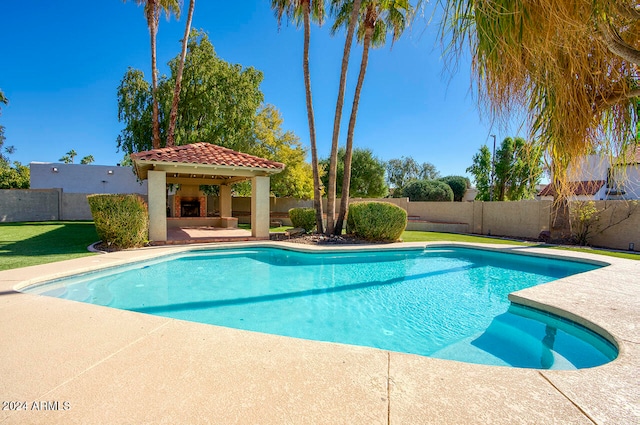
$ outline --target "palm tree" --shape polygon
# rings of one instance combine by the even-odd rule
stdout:
[[[351,174],[351,166],[353,146],[353,138],[361,91],[367,68],[370,47],[380,47],[385,44],[388,32],[392,32],[392,42],[396,41],[401,35],[407,26],[413,10],[408,0],[363,0],[359,16],[357,36],[359,41],[363,43],[363,50],[360,69],[355,91],[348,129],[344,161],[344,170],[340,208],[335,227],[335,233],[340,234],[342,230],[345,216],[348,208]],[[334,33],[339,27],[343,26],[348,22],[346,12],[350,10],[353,0],[345,0],[332,29]]]
[[[153,137],[152,146],[155,150],[160,147],[159,114],[159,109],[157,95],[158,74],[156,56],[156,41],[160,14],[164,11],[168,20],[172,12],[178,19],[180,15],[180,6],[178,0],[134,0],[138,6],[144,5],[144,12],[150,34],[151,50],[152,80],[153,113],[152,122],[152,131]]]
[[[312,159],[312,168],[314,187],[314,207],[316,211],[316,224],[318,233],[323,233],[323,222],[322,199],[321,185],[318,161],[314,112],[312,102],[312,95],[310,79],[309,62],[310,26],[311,19],[321,24],[324,17],[324,0],[272,0],[272,8],[274,9],[279,25],[284,14],[290,19],[294,19],[298,25],[302,16],[304,29],[303,66],[308,121],[310,134],[310,143]]]
[[[77,155],[77,152],[73,149],[68,152],[61,158],[58,160],[66,164],[72,164],[74,163],[74,159]]]
[[[172,103],[166,146],[174,146],[175,144],[174,136],[177,117],[177,113],[184,67],[186,57],[188,40],[191,29],[191,25],[195,4],[195,0],[190,0],[184,36],[182,42],[182,47],[181,56],[176,77],[176,83]]]
[[[4,143],[6,139],[4,135],[4,131],[5,127],[0,124],[0,166],[8,163],[8,158],[4,153],[11,154],[16,149],[12,146],[4,147]],[[0,104],[8,105],[9,101],[2,90],[0,88]],[[1,114],[1,107],[0,109],[0,116]]]
[[[457,60],[468,47],[471,51],[473,71],[479,91],[478,98],[493,116],[511,120],[518,109],[526,112],[530,131],[529,138],[545,149],[551,164],[554,181],[561,194],[556,201],[570,193],[571,187],[566,171],[571,160],[581,157],[598,148],[608,152],[625,152],[628,145],[636,142],[636,125],[639,119],[637,107],[640,90],[638,82],[640,61],[640,14],[635,1],[625,0],[561,1],[557,0],[525,1],[481,0],[450,0],[445,3],[442,37],[448,52]]]
[[[327,196],[327,225],[326,234],[333,234],[335,227],[335,209],[338,146],[338,141],[340,129],[340,123],[342,115],[342,109],[344,102],[344,96],[350,51],[362,0],[353,0],[350,10],[345,43],[342,60],[341,71],[334,123],[331,148]],[[344,0],[332,0],[332,13],[339,15],[341,7],[346,3]]]
[[[92,163],[95,162],[93,155],[87,155],[81,159],[80,164],[82,164],[87,165]]]

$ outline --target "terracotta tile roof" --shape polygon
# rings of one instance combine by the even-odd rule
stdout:
[[[572,194],[576,196],[584,195],[591,196],[595,195],[602,187],[606,182],[603,180],[593,180],[589,181],[581,181],[569,182],[570,189]],[[556,196],[556,190],[555,186],[552,182],[551,184],[549,184],[540,191],[538,195],[541,196]]]
[[[284,169],[285,165],[281,163],[250,155],[212,144],[203,142],[193,144],[150,150],[131,154],[132,160],[153,161],[168,163],[203,164],[212,165],[238,167],[272,169]]]
[[[631,165],[640,164],[640,143],[633,145],[629,146],[626,150],[617,156],[613,161],[613,166],[627,165]]]

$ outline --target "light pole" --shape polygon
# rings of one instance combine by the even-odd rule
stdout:
[[[490,186],[490,201],[493,201],[494,184],[495,172],[495,159],[496,139],[496,135],[492,134],[491,137],[493,137],[493,145],[492,160],[491,165]]]

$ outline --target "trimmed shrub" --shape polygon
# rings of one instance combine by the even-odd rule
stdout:
[[[137,195],[129,194],[95,194],[87,197],[97,232],[103,243],[115,248],[124,249],[144,246],[148,241],[148,213],[147,206],[143,199]]]
[[[452,190],[454,196],[453,199],[456,202],[461,202],[467,190],[470,186],[470,182],[468,178],[461,176],[455,176],[447,176],[439,179],[439,181],[446,183]]]
[[[397,187],[391,190],[390,191],[390,196],[388,197],[395,198],[400,198],[404,197],[403,190],[403,188],[401,187]]]
[[[288,211],[291,220],[294,227],[298,228],[302,228],[308,233],[314,230],[316,226],[316,212],[314,208],[293,208]]]
[[[350,205],[348,210],[347,223],[347,232],[371,241],[397,241],[405,230],[407,222],[407,212],[403,209],[393,204],[386,202],[358,202]]]
[[[449,202],[453,201],[454,197],[453,191],[449,185],[443,182],[435,180],[418,180],[410,183],[403,188],[403,196],[408,197],[410,201],[421,201],[444,202]]]

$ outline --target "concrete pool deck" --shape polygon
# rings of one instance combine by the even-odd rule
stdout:
[[[625,424],[640,423],[640,262],[582,253],[521,246],[479,245],[508,251],[546,254],[607,262],[610,266],[523,290],[511,296],[512,300],[549,310],[599,330],[613,338],[621,350],[618,358],[607,365],[575,371],[549,371],[476,365],[368,348],[283,337],[189,322],[59,299],[16,292],[20,287],[58,277],[192,249],[252,246],[281,246],[303,250],[336,249],[268,242],[198,246],[160,247],[113,253],[0,272],[0,321],[2,325],[2,343],[0,347],[0,424],[155,424],[244,423],[279,424],[447,424],[494,423]],[[361,245],[337,248],[355,250],[453,245],[470,246],[474,244],[407,243],[369,247]]]

